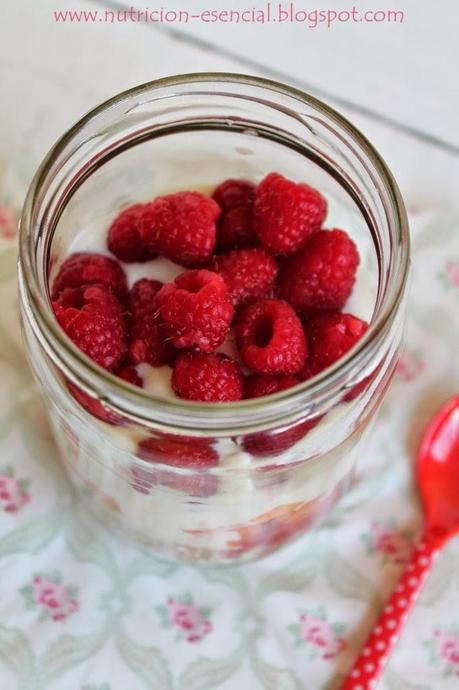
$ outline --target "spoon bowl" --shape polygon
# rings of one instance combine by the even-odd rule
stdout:
[[[423,437],[418,454],[417,469],[417,479],[423,503],[427,526],[432,530],[444,535],[445,539],[459,533],[459,396],[455,396],[442,406],[430,423]]]

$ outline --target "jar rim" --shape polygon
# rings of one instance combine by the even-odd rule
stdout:
[[[235,426],[240,429],[241,416],[257,413],[261,419],[278,417],[281,406],[289,419],[299,416],[313,399],[317,402],[330,396],[340,379],[345,377],[353,367],[364,366],[379,337],[391,322],[402,300],[407,282],[409,263],[409,233],[407,217],[400,191],[385,161],[365,136],[339,112],[319,99],[298,89],[273,80],[242,74],[222,72],[198,72],[157,79],[121,92],[103,102],[87,113],[56,141],[41,163],[28,190],[20,222],[19,269],[19,285],[21,297],[27,298],[26,313],[38,327],[45,327],[65,354],[67,362],[81,366],[86,378],[78,378],[72,366],[63,366],[62,360],[56,359],[66,375],[90,395],[94,395],[91,387],[103,388],[103,395],[97,395],[107,407],[134,419],[154,420],[139,411],[149,408],[156,413],[160,405],[161,417],[174,419],[158,426],[180,428],[187,418],[194,430],[196,423],[211,417],[212,424],[204,427],[213,432]],[[31,229],[35,206],[40,202],[39,192],[49,170],[75,136],[97,116],[128,99],[135,98],[165,87],[177,87],[200,83],[205,84],[232,84],[260,88],[278,95],[292,98],[314,109],[331,120],[353,138],[368,157],[385,189],[395,220],[399,258],[395,274],[392,278],[390,300],[384,299],[375,319],[370,322],[368,330],[353,348],[326,370],[294,387],[262,398],[215,404],[183,400],[178,398],[160,398],[131,385],[98,366],[73,344],[59,326],[36,280],[34,268],[34,247]],[[237,425],[232,418],[233,414],[239,417]],[[250,428],[264,428],[253,423]]]

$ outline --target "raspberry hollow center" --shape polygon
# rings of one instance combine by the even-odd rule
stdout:
[[[274,329],[272,319],[269,317],[265,316],[257,320],[259,321],[255,324],[254,333],[254,341],[257,347],[264,348],[268,346],[272,339],[274,334]]]

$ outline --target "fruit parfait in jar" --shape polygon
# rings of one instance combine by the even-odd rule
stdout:
[[[26,348],[43,393],[62,459],[78,494],[93,514],[164,557],[214,563],[253,559],[270,553],[320,521],[349,485],[364,440],[398,361],[408,257],[408,236],[403,205],[390,173],[367,141],[332,109],[310,97],[279,84],[237,75],[191,75],[155,82],[124,93],[89,114],[55,145],[37,174],[26,201],[21,228],[20,292]]]

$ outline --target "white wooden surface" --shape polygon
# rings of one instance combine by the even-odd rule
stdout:
[[[459,144],[459,129],[456,124],[459,108],[459,80],[457,76],[459,57],[457,34],[459,27],[459,6],[456,0],[438,0],[434,3],[417,0],[365,0],[353,2],[346,0],[297,0],[294,4],[295,10],[349,10],[355,5],[361,19],[364,12],[390,9],[404,11],[404,23],[332,22],[329,29],[325,23],[311,29],[304,23],[236,24],[228,28],[228,24],[195,22],[179,26],[182,30],[285,74],[318,91],[334,95],[442,140]],[[185,4],[191,13],[207,6],[215,8],[262,7],[267,3],[242,0],[188,0]],[[137,0],[132,4],[142,6],[142,0]],[[273,15],[279,3],[273,2]],[[280,3],[287,8],[290,2]]]
[[[329,100],[357,124],[379,149],[394,171],[409,204],[455,203],[459,189],[459,156],[361,113],[360,107],[368,108],[455,145],[459,142],[456,125],[459,108],[457,93],[459,81],[454,75],[458,51],[454,25],[458,12],[456,0],[442,0],[435,4],[404,0],[406,19],[403,27],[380,26],[353,27],[346,23],[334,29],[307,30],[297,26],[256,26],[194,25],[186,30],[216,45],[216,49],[199,47],[188,41],[186,35],[174,36],[163,27],[134,23],[108,24],[55,24],[52,14],[55,9],[94,9],[102,5],[85,0],[39,0],[1,0],[2,22],[0,26],[0,78],[2,98],[0,137],[0,157],[17,157],[25,183],[52,141],[84,112],[115,92],[157,77],[192,71],[221,70],[256,73],[270,76],[273,66],[283,70],[292,82],[303,80],[331,94]],[[212,8],[225,5],[219,0],[187,0],[186,7]],[[343,7],[341,0],[314,3],[320,7]],[[249,68],[243,60],[247,57],[255,57],[261,68]],[[338,102],[343,95],[357,107],[341,107]],[[43,115],[50,100],[54,106],[52,119]],[[231,49],[235,58],[220,53],[221,47]],[[365,8],[385,5],[367,0]],[[180,8],[180,2],[157,4]]]

